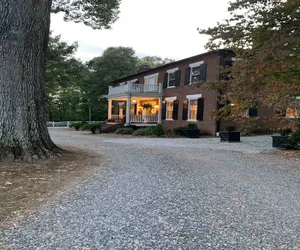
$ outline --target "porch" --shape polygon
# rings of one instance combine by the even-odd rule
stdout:
[[[129,96],[128,98],[116,98],[108,100],[108,123],[124,123],[128,126],[130,124],[140,126],[150,126],[161,123],[161,118],[162,98],[133,98]]]
[[[109,86],[109,91],[108,96],[115,96],[127,94],[134,94],[136,95],[143,94],[147,96],[153,96],[150,94],[162,94],[163,92],[162,84],[161,83],[157,84],[153,83],[154,84],[144,84],[128,82],[129,83],[127,83],[123,85],[112,87],[114,86]]]

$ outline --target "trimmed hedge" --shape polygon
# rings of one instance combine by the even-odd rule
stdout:
[[[118,128],[115,133],[118,134],[133,134],[134,133],[134,129],[132,128],[128,128],[124,127],[126,128]]]
[[[165,131],[163,129],[162,125],[158,124],[159,125],[155,126],[144,128],[139,129],[135,131],[134,131],[133,135],[138,136],[157,136],[159,137],[165,135]]]
[[[185,125],[187,126],[177,127],[173,129],[173,133],[176,135],[185,136],[186,134],[186,130],[196,130],[198,129],[197,124],[193,123],[188,123],[190,124]]]

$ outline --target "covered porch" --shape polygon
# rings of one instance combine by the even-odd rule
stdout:
[[[135,97],[129,96],[125,98],[114,98],[108,99],[108,122],[113,123],[118,123],[122,122],[128,125],[132,124],[138,126],[150,126],[161,123],[162,101],[162,97],[154,98],[156,97]]]

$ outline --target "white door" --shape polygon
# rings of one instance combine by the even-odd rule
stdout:
[[[147,83],[145,87],[145,92],[154,92],[156,83],[156,77],[152,77],[147,79]]]

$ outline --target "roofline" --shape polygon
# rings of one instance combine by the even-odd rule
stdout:
[[[229,51],[233,52],[233,50],[231,49],[220,49],[216,50],[210,51],[200,54],[190,57],[182,59],[177,61],[162,65],[158,67],[147,70],[130,75],[126,76],[127,77],[120,78],[112,82],[113,83],[121,82],[126,79],[135,77],[148,72],[155,71],[155,70],[170,66],[175,64],[180,63],[184,61],[196,58],[200,56],[206,56],[212,54],[221,52],[225,51]]]

